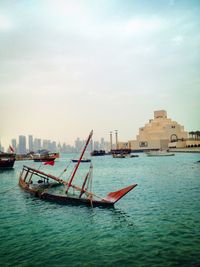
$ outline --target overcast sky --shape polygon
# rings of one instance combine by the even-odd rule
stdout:
[[[55,140],[72,144],[76,137],[86,138],[90,130],[94,129],[94,139],[104,138],[109,140],[109,132],[118,129],[120,142],[135,139],[139,127],[143,126],[153,115],[153,110],[166,109],[169,117],[181,124],[189,131],[200,130],[200,1],[171,0],[167,1],[145,0],[34,0],[0,0],[0,139],[3,144],[7,145],[13,137],[17,139],[20,134],[26,135],[31,134],[38,138]]]

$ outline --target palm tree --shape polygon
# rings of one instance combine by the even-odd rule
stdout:
[[[197,139],[199,139],[200,137],[200,131],[198,131],[200,130],[196,131]]]
[[[189,136],[190,135],[192,139],[200,139],[200,132],[198,129],[197,131],[193,131],[189,132]]]
[[[189,134],[193,140],[194,133],[196,132],[192,131],[190,132],[189,133]]]

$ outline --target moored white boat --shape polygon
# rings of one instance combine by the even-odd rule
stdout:
[[[166,150],[160,150],[156,151],[150,151],[146,152],[146,155],[149,156],[173,156],[176,154],[172,153],[171,153]]]

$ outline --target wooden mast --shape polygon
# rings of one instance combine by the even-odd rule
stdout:
[[[71,185],[75,175],[82,159],[86,149],[88,145],[93,134],[93,130],[92,130],[89,135],[85,145],[83,149],[79,159],[76,165],[69,181],[66,191],[67,194],[69,189],[69,188]]]
[[[86,176],[82,185],[81,191],[79,197],[80,199],[81,197],[82,196],[84,192],[84,188],[87,180],[89,176],[89,171]]]

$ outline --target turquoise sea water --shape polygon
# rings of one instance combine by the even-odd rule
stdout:
[[[141,153],[139,158],[119,159],[114,159],[109,156],[93,158],[94,172],[93,191],[103,197],[109,192],[117,190],[136,182],[138,186],[129,193],[116,204],[114,209],[96,208],[81,206],[66,206],[40,200],[23,191],[18,185],[18,177],[23,164],[33,166],[34,162],[28,161],[24,162],[16,161],[14,170],[0,172],[0,266],[111,266],[158,266],[162,267],[175,266],[183,266],[187,267],[200,266],[200,163],[196,163],[200,158],[200,154],[178,153],[173,157],[147,157]],[[66,167],[73,155],[62,155],[55,165],[41,168],[49,173],[58,174]],[[34,164],[39,167],[39,162]]]

